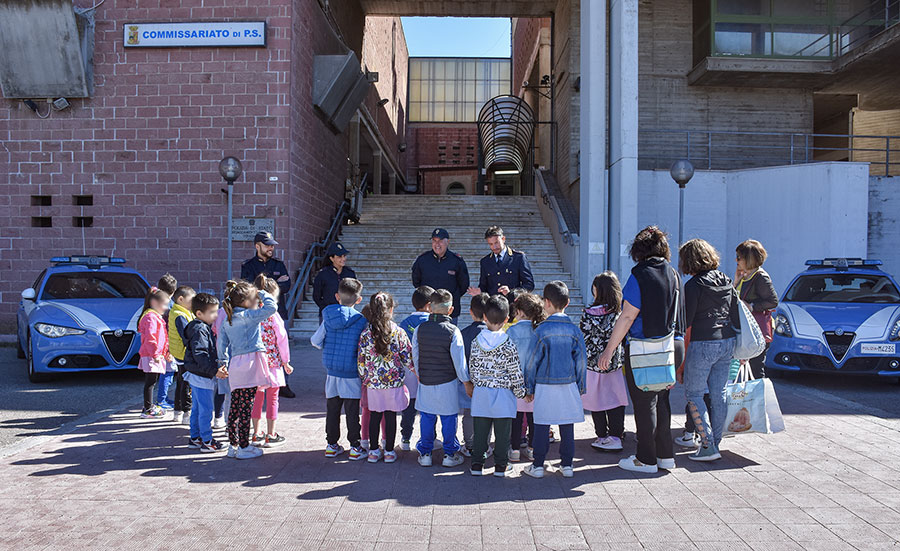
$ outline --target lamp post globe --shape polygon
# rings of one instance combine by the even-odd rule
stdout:
[[[684,195],[686,184],[690,181],[694,174],[694,168],[691,162],[687,160],[677,160],[670,166],[670,175],[679,187],[679,232],[678,236],[679,242],[679,248],[684,241]]]
[[[242,172],[242,163],[235,157],[229,156],[222,159],[219,164],[219,172],[223,179],[230,184],[231,184],[241,176]]]

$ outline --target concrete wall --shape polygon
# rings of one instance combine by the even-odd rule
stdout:
[[[742,240],[753,238],[763,243],[770,255],[765,267],[772,277],[778,292],[782,293],[792,278],[803,269],[805,260],[826,257],[866,256],[868,219],[868,169],[865,164],[836,162],[730,171],[698,171],[685,190],[685,239],[702,238],[713,244],[721,253],[723,270],[730,276],[735,272],[734,249]],[[673,249],[678,239],[678,189],[666,170],[639,172],[639,228],[653,223],[668,232]],[[673,250],[673,262],[678,260]]]
[[[880,259],[884,262],[884,269],[900,278],[900,177],[870,177],[869,184],[869,205],[868,254],[869,258]]]

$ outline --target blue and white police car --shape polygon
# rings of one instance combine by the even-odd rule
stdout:
[[[881,261],[852,258],[830,258],[806,261],[807,270],[795,276],[775,312],[773,340],[766,356],[766,373],[807,371],[849,374],[862,374],[886,377],[900,377],[900,357],[897,347],[900,342],[900,293],[896,279],[880,269]]]
[[[53,265],[42,272],[32,286],[22,291],[17,316],[17,334],[20,358],[26,359],[29,379],[38,383],[55,373],[84,371],[134,369],[138,363],[139,338],[137,324],[149,286],[144,277],[135,270],[124,267],[125,259],[99,256],[52,257]]]

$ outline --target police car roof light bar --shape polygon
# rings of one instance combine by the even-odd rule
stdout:
[[[50,258],[54,264],[74,264],[94,266],[113,264],[123,264],[127,261],[123,258],[118,257],[96,256],[88,256],[81,255],[77,256],[62,256]]]
[[[840,270],[846,270],[852,267],[873,267],[880,266],[884,263],[880,260],[874,259],[850,258],[826,258],[819,260],[807,260],[805,264],[811,268],[808,269],[815,269],[834,268]]]

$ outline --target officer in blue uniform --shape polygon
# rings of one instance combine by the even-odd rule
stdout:
[[[413,287],[426,285],[436,289],[445,289],[453,295],[453,310],[452,318],[455,324],[460,314],[460,298],[466,291],[470,282],[467,264],[460,255],[449,250],[449,234],[446,229],[436,228],[432,233],[432,249],[422,254],[417,258],[412,267],[412,281]]]
[[[270,232],[260,232],[255,235],[254,241],[256,250],[256,256],[243,262],[241,268],[241,279],[252,283],[259,274],[263,274],[275,280],[280,288],[279,307],[278,311],[282,318],[287,320],[288,316],[286,309],[286,298],[291,288],[291,279],[285,264],[280,260],[274,258],[274,250],[277,243]]]
[[[341,280],[345,278],[357,278],[355,271],[345,265],[349,252],[340,242],[334,242],[325,253],[329,264],[320,270],[314,279],[313,286],[313,299],[319,308],[320,320],[322,310],[327,306],[338,303],[336,295]]]
[[[492,251],[480,260],[480,276],[478,288],[469,288],[469,294],[474,295],[484,292],[494,295],[498,294],[507,295],[512,289],[521,288],[531,292],[534,288],[534,280],[531,268],[525,254],[506,246],[506,239],[502,229],[494,225],[485,232],[485,238]]]

